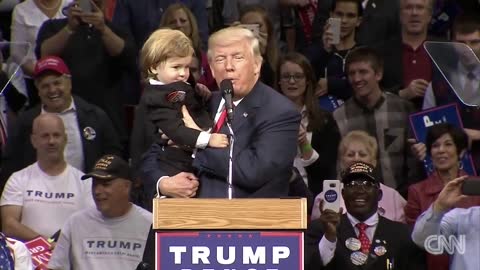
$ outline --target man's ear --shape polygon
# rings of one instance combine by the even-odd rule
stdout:
[[[379,71],[375,71],[375,77],[378,83],[379,82],[382,80],[383,76],[383,70],[377,70]]]
[[[378,191],[378,201],[380,201],[383,197],[383,192],[381,188],[379,186]]]
[[[255,57],[255,62],[254,60],[255,64],[254,73],[256,75],[260,74],[261,66],[262,68],[263,58],[261,57]]]
[[[361,24],[362,22],[362,17],[360,16],[359,15],[358,20],[356,24],[357,29]]]
[[[35,150],[36,148],[36,141],[33,133],[32,135],[31,133],[30,137],[30,141],[32,145],[34,148]]]

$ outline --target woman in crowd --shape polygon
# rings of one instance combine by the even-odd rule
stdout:
[[[340,138],[338,128],[331,114],[321,110],[318,106],[317,98],[314,95],[314,88],[316,83],[313,70],[308,60],[302,55],[298,53],[289,53],[280,60],[278,68],[280,74],[278,84],[280,92],[293,102],[295,103],[302,116],[301,124],[298,139],[298,154],[293,163],[315,197],[321,191],[324,179],[334,179],[336,175],[335,169],[337,148]]]
[[[29,48],[21,45],[11,46],[11,53],[15,60],[19,65],[22,61],[22,58],[25,58],[21,67],[25,77],[30,101],[30,105],[35,105],[39,100],[31,77],[33,74],[35,64],[37,60],[34,53],[34,49],[38,32],[43,23],[48,20],[64,18],[65,16],[62,12],[63,8],[73,1],[71,0],[26,0],[16,5],[12,13],[11,36],[11,43],[25,42],[30,44]]]
[[[458,177],[466,174],[461,168],[460,160],[468,146],[468,137],[462,130],[447,123],[441,123],[430,127],[427,132],[426,143],[427,153],[429,153],[432,160],[433,168],[433,173],[426,179],[410,186],[408,190],[408,200],[405,209],[406,220],[408,224],[413,225],[420,214],[427,210],[436,199],[446,183]],[[428,253],[427,260],[427,265],[429,270],[449,270],[449,259],[447,255],[435,256]],[[469,197],[460,203],[457,207],[466,208],[480,205],[480,197]]]
[[[204,50],[201,46],[201,41],[196,18],[188,7],[181,3],[173,3],[165,11],[160,22],[160,27],[166,27],[182,31],[191,41],[196,53],[200,52],[201,64],[200,75],[201,73],[200,79],[196,82],[204,85],[211,90],[216,90],[218,87],[212,75],[208,62],[207,56]]]
[[[262,82],[274,88],[276,88],[275,84],[277,72],[277,68],[279,59],[279,52],[275,36],[273,30],[273,25],[266,11],[262,6],[256,5],[252,5],[246,7],[242,12],[240,16],[240,23],[248,25],[258,25],[258,33],[260,44],[261,53],[263,57],[263,62],[261,70],[260,79]]]
[[[361,161],[376,166],[377,162],[378,145],[376,139],[364,131],[356,130],[348,133],[341,141],[338,149],[339,165],[340,172],[342,171],[354,162]],[[405,199],[395,190],[385,185],[381,184],[380,185],[383,195],[379,202],[378,213],[382,216],[391,220],[401,222],[405,222],[404,207],[406,203]],[[311,218],[315,219],[320,217],[320,202],[323,198],[323,192],[315,198]],[[344,210],[346,209],[342,198],[341,203]]]

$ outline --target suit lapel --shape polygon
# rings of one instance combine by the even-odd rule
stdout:
[[[209,111],[212,118],[213,119],[215,118],[218,108],[222,98],[221,93],[218,91],[216,91],[212,93],[211,101],[209,103]]]
[[[261,82],[257,82],[249,94],[243,98],[241,102],[236,106],[234,110],[233,129],[235,131],[239,130],[242,125],[247,122],[248,119],[255,115],[257,108],[261,106],[264,96],[263,89],[264,88],[260,86]]]

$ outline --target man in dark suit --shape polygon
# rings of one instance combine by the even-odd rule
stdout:
[[[210,38],[208,55],[213,74],[218,84],[225,79],[229,79],[233,82],[235,113],[232,125],[235,136],[233,151],[233,197],[278,197],[287,196],[293,161],[296,154],[296,143],[299,129],[300,115],[292,103],[276,91],[258,81],[262,60],[257,40],[251,31],[238,27],[229,27],[214,33]],[[197,195],[201,197],[227,197],[229,158],[229,148],[218,149],[208,148],[197,151],[193,164],[197,171],[196,175],[184,173],[178,175],[167,177],[151,161],[161,146],[154,146],[147,154],[141,169],[147,196],[153,197],[153,193],[158,189],[164,195],[175,197],[191,197]],[[210,110],[215,121],[219,123],[225,102],[218,93],[214,93],[210,101]],[[224,124],[219,133],[230,134]],[[196,189],[197,176],[200,180],[199,190]],[[187,127],[190,116],[184,114]],[[179,186],[185,187],[179,190]]]
[[[321,217],[310,224],[306,234],[305,245],[305,270],[322,269],[362,269],[366,270],[375,269],[403,269],[407,270],[418,269],[424,269],[424,261],[422,252],[415,246],[410,237],[410,233],[407,225],[389,220],[378,215],[377,211],[378,203],[382,196],[382,192],[379,187],[379,183],[372,174],[373,169],[371,165],[358,161],[345,170],[342,179],[344,186],[342,194],[348,214],[342,215],[342,208],[338,212],[328,209],[321,209],[322,213]],[[319,207],[323,208],[323,201]]]
[[[41,59],[37,62],[35,70],[35,83],[42,103],[20,115],[10,128],[8,140],[3,157],[0,178],[2,184],[1,189],[11,173],[22,169],[36,161],[36,153],[30,141],[33,121],[38,115],[45,112],[57,114],[63,120],[68,139],[65,152],[65,159],[71,165],[82,171],[87,171],[91,169],[96,161],[104,154],[124,154],[119,137],[106,113],[98,107],[88,103],[82,99],[71,94],[71,77],[69,69],[59,57],[49,56]]]

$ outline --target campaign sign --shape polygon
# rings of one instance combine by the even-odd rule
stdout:
[[[320,108],[329,112],[332,112],[342,105],[345,102],[341,99],[337,99],[335,96],[331,95],[326,95],[319,97],[319,104]]]
[[[303,232],[239,232],[210,231],[206,232],[156,232],[156,270],[162,270],[284,270],[303,270]]]
[[[425,143],[428,128],[436,124],[443,123],[448,123],[463,129],[463,125],[456,102],[442,106],[435,107],[426,110],[411,114],[410,117],[410,124],[414,133],[415,137],[417,141]],[[476,173],[471,154],[467,151],[463,156],[461,160],[461,167],[468,175],[476,175]],[[427,153],[427,158],[423,161],[427,174],[430,175],[434,170],[431,158]]]
[[[32,262],[36,270],[46,270],[47,268],[48,262],[52,254],[50,250],[51,244],[46,240],[42,237],[40,236],[36,238],[25,243],[26,246],[31,254],[32,260]]]

